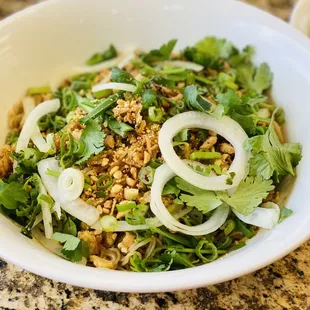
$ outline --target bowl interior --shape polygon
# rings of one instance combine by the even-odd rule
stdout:
[[[274,80],[272,92],[275,100],[286,111],[288,140],[302,142],[304,158],[298,169],[298,177],[293,190],[287,201],[287,207],[294,209],[294,215],[270,231],[263,231],[245,247],[211,264],[186,270],[157,274],[153,273],[147,274],[129,273],[91,268],[70,263],[42,249],[33,241],[26,238],[19,233],[19,228],[1,215],[0,220],[0,256],[35,273],[61,281],[81,286],[118,291],[136,291],[140,292],[163,291],[189,288],[216,283],[233,278],[262,267],[281,257],[295,248],[310,235],[310,216],[307,203],[307,177],[310,172],[308,157],[310,144],[307,129],[310,106],[307,101],[310,96],[310,44],[305,37],[281,21],[265,13],[239,2],[220,0],[209,1],[197,0],[193,2],[184,0],[172,1],[161,0],[151,1],[133,0],[129,1],[115,0],[52,0],[24,11],[0,23],[0,80],[2,112],[0,116],[1,131],[0,138],[2,143],[5,138],[8,108],[24,94],[27,87],[56,83],[66,76],[72,74],[72,66],[82,64],[93,53],[104,49],[111,43],[115,44],[120,51],[129,45],[147,49],[156,47],[172,38],[179,39],[177,49],[181,49],[208,35],[213,35],[227,38],[240,48],[250,44],[256,47],[256,63],[267,61],[274,73]]]

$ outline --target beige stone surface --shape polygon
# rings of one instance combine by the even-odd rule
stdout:
[[[310,240],[308,242],[289,255],[275,263],[259,271],[232,281],[200,289],[176,292],[156,294],[135,294],[115,293],[79,288],[49,280],[32,274],[0,260],[0,309],[29,309],[48,310],[59,309],[63,310],[80,309],[86,310],[113,309],[117,310],[130,309],[140,310],[144,309],[153,310],[158,309],[185,310],[221,310],[226,309],[239,310],[310,310]],[[288,20],[294,0],[247,0],[252,4],[279,16],[285,20]],[[0,18],[37,1],[35,0],[0,0]]]

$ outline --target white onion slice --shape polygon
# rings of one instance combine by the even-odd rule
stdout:
[[[83,191],[84,185],[84,174],[79,170],[72,168],[68,168],[64,170],[63,170],[60,175],[58,179],[58,191],[62,200],[69,201],[74,200],[78,198],[79,198]]]
[[[50,146],[43,137],[38,126],[34,126],[34,131],[32,135],[31,134],[31,139],[32,141],[39,150],[40,152],[44,152],[45,153],[49,151],[51,147]]]
[[[41,200],[40,203],[42,211],[44,227],[45,232],[45,236],[47,239],[51,239],[53,233],[52,218],[51,212],[51,208],[49,204],[43,200]],[[38,176],[39,186],[39,190],[40,194],[47,195],[47,192],[42,182],[42,181]]]
[[[38,224],[42,222],[43,218],[43,215],[41,211],[36,217],[32,227],[33,228],[38,225]]]
[[[269,229],[273,228],[278,222],[280,214],[280,209],[277,204],[271,202],[267,202],[262,205],[262,207],[257,207],[252,213],[248,215],[244,215],[240,213],[232,208],[231,208],[233,213],[242,221],[248,224],[254,225],[262,228]]]
[[[57,172],[61,172],[61,168],[58,162],[55,158],[49,158],[40,161],[37,165],[38,171],[47,190],[54,200],[60,202],[61,208],[68,213],[73,216],[84,222],[90,226],[94,224],[99,218],[99,211],[95,207],[88,204],[80,198],[70,201],[65,201],[58,191],[58,181],[56,177],[52,176],[46,174],[47,169],[49,169]]]
[[[232,119],[226,116],[224,116],[219,120],[205,113],[192,111],[179,114],[171,118],[164,123],[159,133],[159,146],[163,157],[168,165],[173,171],[177,175],[191,184],[199,188],[209,190],[218,190],[220,191],[235,187],[245,178],[248,172],[248,160],[250,154],[243,149],[243,143],[248,137],[240,125]],[[204,176],[194,171],[178,157],[173,148],[172,139],[180,130],[190,128],[200,128],[213,130],[230,142],[234,146],[235,152],[235,157],[226,175],[216,176]],[[225,183],[228,177],[228,173],[236,173],[231,185]]]
[[[123,56],[121,56],[105,61],[104,61],[95,65],[87,65],[74,67],[73,70],[76,73],[89,73],[102,71],[104,69],[108,69],[117,66],[117,65],[123,58]]]
[[[52,213],[54,213],[54,211],[57,215],[58,219],[62,218],[61,217],[61,208],[60,203],[59,201],[55,201],[54,206],[52,208]]]
[[[151,210],[162,223],[164,225],[168,228],[174,231],[178,231],[188,235],[205,235],[213,232],[219,228],[225,221],[229,213],[229,207],[224,204],[218,207],[213,213],[209,219],[204,223],[200,225],[194,226],[188,226],[179,222],[171,215],[162,201],[162,192],[165,185],[174,175],[173,171],[169,168],[167,164],[163,164],[158,168],[156,170],[151,190]]]
[[[49,100],[42,103],[38,105],[35,109],[30,112],[23,126],[19,137],[17,143],[15,152],[19,152],[27,147],[31,137],[35,131],[36,129],[37,123],[40,118],[49,113],[55,112],[59,109],[60,105],[60,100],[58,99],[52,99],[54,100]]]
[[[199,72],[203,70],[204,68],[204,66],[198,64],[193,62],[188,61],[176,60],[172,60],[170,61],[166,61],[160,62],[157,64],[164,66],[169,66],[178,68],[182,68],[194,71],[195,72]]]
[[[121,90],[131,92],[135,92],[137,88],[137,87],[131,84],[125,83],[119,83],[112,82],[108,83],[101,83],[97,84],[92,87],[92,90],[94,93],[97,92],[104,90]]]
[[[135,58],[135,53],[133,52],[130,53],[124,56],[122,60],[118,63],[117,67],[120,69],[123,69],[126,65],[130,63],[131,60]]]

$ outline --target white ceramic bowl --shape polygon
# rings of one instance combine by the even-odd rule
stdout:
[[[248,246],[210,264],[190,269],[160,273],[134,273],[99,269],[73,264],[50,253],[31,240],[20,234],[17,226],[4,217],[0,215],[0,257],[39,275],[78,286],[115,291],[134,292],[153,292],[185,289],[217,283],[241,276],[270,264],[296,248],[310,236],[309,188],[308,179],[310,172],[309,150],[310,80],[310,43],[307,38],[287,24],[266,13],[239,2],[219,0],[170,0],[155,0],[151,1],[135,0],[126,1],[118,0],[51,0],[16,14],[0,23],[0,53],[1,135],[3,141],[6,125],[6,116],[9,107],[21,97],[28,86],[47,84],[51,78],[59,78],[73,65],[83,63],[93,52],[103,50],[109,43],[113,43],[120,49],[129,44],[148,49],[159,45],[171,38],[179,38],[177,49],[197,41],[206,35],[214,35],[228,38],[240,47],[250,44],[257,47],[256,62],[265,61],[269,63],[274,73],[273,95],[277,103],[285,108],[287,119],[287,131],[289,140],[302,142],[304,158],[298,167],[298,177],[293,191],[288,199],[287,206],[294,210],[294,214],[271,231],[262,231]]]

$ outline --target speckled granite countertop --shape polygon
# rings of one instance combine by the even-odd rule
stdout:
[[[310,310],[310,240],[308,242],[292,253],[281,260],[259,271],[232,281],[206,288],[171,293],[151,294],[135,294],[115,293],[78,288],[42,278],[20,269],[13,265],[0,260],[0,309],[7,310],[19,309],[50,310],[57,309],[66,310],[79,309],[88,310],[111,309],[116,310],[131,309],[140,310],[144,309],[153,310],[158,309],[185,310],[221,310],[225,309],[242,310],[283,310],[287,309],[294,310]],[[252,4],[271,12],[286,20],[289,17],[294,0],[247,0]],[[0,17],[3,17],[38,1],[34,0],[0,0]]]

